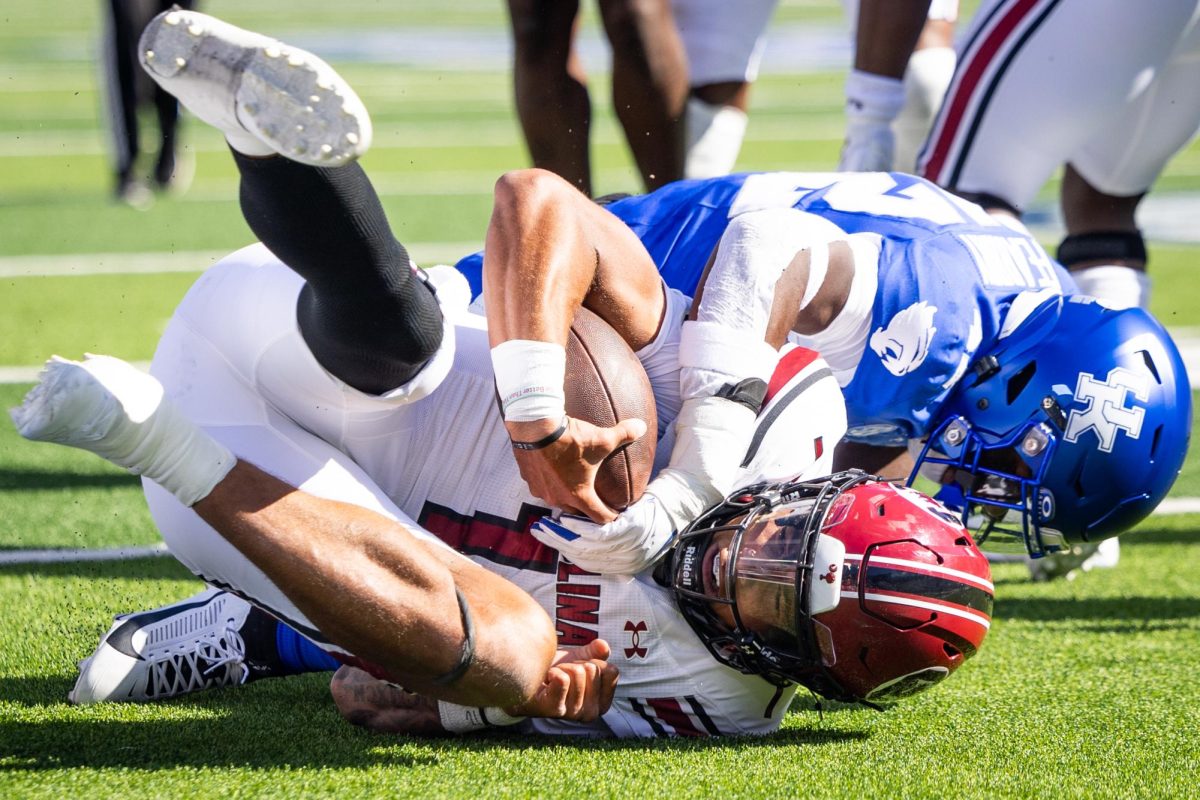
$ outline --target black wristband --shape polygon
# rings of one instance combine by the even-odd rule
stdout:
[[[532,451],[542,449],[552,444],[561,438],[566,431],[568,426],[568,419],[564,416],[561,424],[556,430],[539,440],[532,442],[524,442],[512,441],[511,444],[514,449],[526,451]]]

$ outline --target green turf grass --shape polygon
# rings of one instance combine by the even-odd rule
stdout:
[[[1124,541],[1121,567],[1046,586],[1026,583],[1017,564],[998,567],[996,621],[981,653],[947,683],[884,714],[834,706],[818,716],[807,699],[798,702],[780,734],[758,742],[553,742],[498,736],[431,742],[366,734],[337,719],[321,676],[270,682],[154,706],[71,708],[64,703],[76,660],[88,654],[114,614],[180,599],[201,584],[170,559],[0,568],[0,797],[554,797],[1193,797],[1200,766],[1200,693],[1192,676],[1200,670],[1200,549],[1195,515],[1150,519]],[[141,214],[110,203],[104,137],[95,120],[99,99],[91,57],[100,3],[70,0],[59,4],[9,3],[0,20],[0,257],[77,255],[86,267],[97,253],[206,253],[239,247],[252,239],[237,211],[235,173],[216,134],[193,123],[184,135],[198,162],[193,190]],[[479,242],[487,219],[491,183],[500,171],[527,163],[510,106],[507,73],[354,62],[343,67],[374,113],[378,142],[365,161],[400,238],[410,244]],[[0,365],[34,365],[54,351],[76,356],[90,349],[144,360],[194,273],[31,278],[0,276]],[[0,420],[0,549],[145,545],[157,540],[135,479],[85,453],[22,441]],[[840,74],[765,75],[756,86],[742,169],[830,169],[836,160],[842,126]],[[419,28],[503,31],[503,4],[487,0],[447,3],[302,0],[247,3],[210,0],[205,9],[286,36]],[[1154,245],[1155,311],[1171,325],[1200,326],[1200,291],[1193,276],[1200,248]],[[596,75],[593,153],[598,192],[635,189],[635,179],[608,106],[606,78]],[[835,0],[783,0],[778,21],[834,25],[841,13]],[[1200,148],[1193,146],[1172,163],[1159,190],[1200,190]],[[1191,455],[1174,495],[1200,496],[1200,456]],[[28,386],[1,385],[0,405],[14,406]]]

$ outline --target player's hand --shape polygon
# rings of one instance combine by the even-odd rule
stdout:
[[[579,419],[567,417],[567,429],[556,442],[537,450],[513,449],[521,475],[533,495],[550,505],[568,512],[585,516],[600,523],[614,519],[617,513],[602,501],[596,493],[594,482],[599,465],[606,457],[619,448],[636,440],[646,433],[647,427],[644,421],[635,419],[625,420],[610,428],[601,428]],[[557,428],[561,420],[544,420],[535,422],[506,422],[512,441],[536,442]]]
[[[514,716],[558,718],[584,722],[595,721],[609,709],[618,680],[618,668],[606,661],[612,651],[606,641],[597,639],[584,646],[559,651],[543,682],[541,689],[529,702],[504,711]]]
[[[848,172],[890,171],[893,163],[895,146],[893,131],[888,123],[864,121],[852,121],[847,124],[846,135],[842,148],[838,170]]]
[[[379,732],[422,735],[441,734],[445,732],[440,720],[437,701],[409,692],[391,683],[377,679],[360,669],[342,665],[334,675],[330,689],[336,706],[344,718],[351,723]]]
[[[545,516],[531,527],[531,534],[544,544],[556,549],[575,564],[591,572],[623,575],[636,574],[654,563],[674,540],[676,525],[658,498],[647,493],[609,523],[599,525],[585,518],[565,514],[556,520]]]

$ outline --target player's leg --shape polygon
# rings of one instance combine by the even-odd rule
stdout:
[[[178,151],[179,144],[178,137],[180,114],[178,100],[156,85],[153,94],[153,102],[160,136],[158,150],[152,175],[155,186],[161,190],[170,189],[183,192],[191,181],[194,164],[193,158],[183,158]],[[189,10],[195,7],[193,0],[154,0],[142,4],[148,6],[146,15],[140,18],[138,30],[142,30],[156,14],[168,11],[174,6]]]
[[[517,113],[534,165],[558,173],[585,194],[591,195],[589,140],[591,113],[586,74],[573,46],[579,8],[579,0],[507,0],[514,43],[514,88]]]
[[[685,178],[702,178],[727,174],[733,169],[746,131],[749,88],[756,78],[765,42],[765,30],[778,0],[756,0],[734,4],[713,0],[673,0],[672,7],[687,56],[690,90],[686,113],[686,147]]]
[[[903,78],[905,94],[904,104],[892,125],[895,136],[895,151],[891,170],[909,173],[915,172],[918,153],[927,136],[953,75],[956,58],[953,43],[953,38],[958,8],[957,0],[940,0],[931,4],[930,11],[919,39],[906,67]]]
[[[105,85],[105,109],[113,151],[114,191],[116,198],[138,208],[146,208],[154,199],[136,174],[135,169],[140,148],[137,112],[138,67],[135,54],[139,27],[136,21],[135,3],[130,0],[108,0],[101,46],[101,54]]]
[[[241,200],[246,221],[267,247],[307,281],[297,311],[302,334],[317,360],[334,375],[362,391],[381,394],[407,382],[427,364],[442,343],[443,323],[433,291],[416,270],[404,248],[394,238],[373,188],[359,166],[348,162],[366,150],[370,137],[370,120],[352,88],[323,61],[309,53],[198,13],[176,10],[157,17],[142,37],[142,60],[151,76],[198,116],[221,130],[231,145],[241,176]]]
[[[927,19],[930,0],[843,0],[855,42],[854,63],[845,83],[846,133],[839,162],[839,171],[877,171],[891,169],[895,156],[895,135],[891,126],[905,103],[904,74]]]
[[[961,194],[972,195],[1019,212],[1025,208],[1048,177],[1114,119],[1142,74],[1162,68],[1171,54],[1169,45],[1187,25],[1195,3],[1164,0],[1147,4],[1130,4],[1115,0],[995,0],[982,4],[964,41],[954,79],[921,156],[920,172],[926,177]]]
[[[614,108],[646,187],[651,190],[683,177],[684,149],[684,108],[687,96],[687,66],[681,41],[673,20],[669,0],[600,0],[601,17],[612,49],[612,88]]]
[[[1194,12],[1190,23],[1178,32],[1170,59],[1149,84],[1140,87],[1094,137],[1073,154],[1062,183],[1061,202],[1067,237],[1059,248],[1059,259],[1071,270],[1081,290],[1117,307],[1149,307],[1150,282],[1146,272],[1146,251],[1135,217],[1138,205],[1172,157],[1190,142],[1200,123],[1200,7],[1191,2]],[[1161,42],[1159,47],[1170,47],[1170,42]]]

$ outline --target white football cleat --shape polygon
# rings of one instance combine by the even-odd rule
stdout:
[[[159,14],[146,26],[139,43],[139,59],[150,76],[199,118],[222,131],[234,149],[249,155],[279,154],[296,161],[315,166],[336,166],[363,155],[371,145],[372,129],[368,113],[356,93],[328,64],[313,54],[194,11],[176,9]]]
[[[79,663],[79,678],[67,697],[72,704],[83,705],[102,702],[143,702],[167,699],[202,690],[245,683],[250,671],[245,662],[245,645],[239,633],[252,607],[248,602],[230,593],[210,588],[186,600],[154,610],[117,617],[93,654]]]

